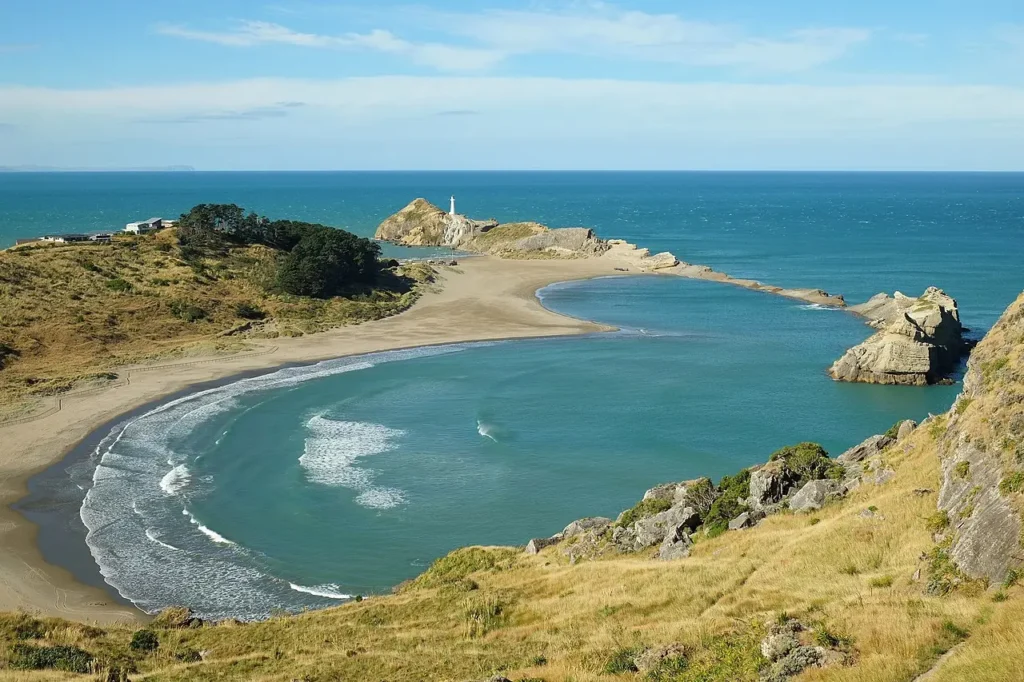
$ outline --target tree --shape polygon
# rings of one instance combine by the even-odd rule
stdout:
[[[358,237],[347,232],[319,226],[309,228],[278,267],[277,284],[280,290],[289,294],[322,298],[337,296],[356,286],[374,283],[380,270],[380,246],[370,240]]]

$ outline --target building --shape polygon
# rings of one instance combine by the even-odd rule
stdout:
[[[453,217],[456,215],[455,200],[454,196],[451,196],[450,210],[449,215]]]
[[[109,244],[112,240],[112,235],[108,233],[101,233],[99,234],[94,234],[89,237],[89,240],[94,242],[101,243],[105,243]]]
[[[62,235],[48,235],[41,238],[41,241],[55,243],[70,243],[85,242],[90,240],[89,236],[82,234],[66,234]]]
[[[158,230],[165,226],[162,218],[155,217],[148,220],[129,223],[124,227],[124,232],[135,234],[142,234]]]

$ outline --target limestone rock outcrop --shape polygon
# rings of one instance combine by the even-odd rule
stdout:
[[[489,231],[499,224],[495,220],[477,221],[458,215],[453,216],[422,198],[417,198],[398,212],[388,218],[379,225],[375,234],[376,239],[409,246],[447,246],[458,247],[464,243]]]
[[[898,292],[892,297],[880,293],[865,303],[849,309],[864,316],[879,331],[863,343],[852,348],[829,368],[829,375],[837,381],[905,385],[927,385],[946,380],[968,348],[964,338],[956,301],[937,288],[931,287],[919,298],[910,298]]]
[[[1021,538],[1024,503],[1024,338],[1024,298],[1023,294],[1004,314],[971,355],[964,381],[964,390],[947,416],[930,418],[924,425],[937,436],[942,468],[938,507],[945,512],[951,524],[946,532],[949,557],[965,575],[971,578],[984,578],[995,584],[1003,581],[1012,569],[1024,568],[1024,549]]]

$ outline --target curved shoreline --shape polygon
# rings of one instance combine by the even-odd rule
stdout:
[[[29,480],[65,462],[67,455],[81,454],[83,447],[130,414],[167,401],[173,395],[194,393],[203,384],[220,385],[285,368],[370,353],[460,343],[566,336],[612,331],[616,328],[572,317],[544,308],[536,294],[540,289],[555,283],[625,274],[615,271],[615,262],[596,259],[565,261],[507,261],[480,256],[441,271],[446,283],[440,291],[428,293],[410,310],[391,318],[294,339],[275,339],[273,344],[254,342],[255,351],[240,355],[199,357],[176,363],[125,368],[126,380],[104,388],[65,395],[58,400],[56,408],[23,421],[0,425],[0,441],[5,444],[0,456],[0,610],[26,610],[46,615],[102,623],[145,620],[143,612],[114,598],[108,585],[87,584],[67,568],[49,563],[38,544],[38,526],[20,512],[30,492]],[[93,561],[83,541],[80,549]]]

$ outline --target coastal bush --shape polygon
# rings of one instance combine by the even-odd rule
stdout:
[[[740,503],[740,499],[745,498],[749,495],[750,469],[746,469],[733,476],[724,476],[717,487],[718,497],[712,505],[704,520],[705,530],[709,536],[715,536],[727,529],[729,521],[749,509],[746,505]]]
[[[970,463],[966,461],[963,461],[956,464],[954,468],[955,473],[957,477],[961,479],[965,479],[969,476],[970,468]]]
[[[623,527],[627,527],[632,525],[638,521],[670,509],[672,505],[670,500],[652,498],[643,500],[621,514],[619,519],[617,525]]]
[[[206,318],[207,314],[203,309],[192,303],[180,300],[175,300],[170,303],[171,314],[187,322],[195,322]]]
[[[128,292],[132,290],[132,284],[121,278],[115,278],[107,281],[105,286],[109,289],[116,292]]]
[[[135,632],[132,637],[129,647],[134,651],[141,652],[148,652],[155,651],[159,646],[159,640],[155,632],[146,629],[142,629]]]
[[[308,231],[281,262],[278,269],[276,283],[279,290],[287,294],[317,298],[328,298],[340,295],[356,286],[374,284],[380,269],[379,258],[380,248],[376,243],[340,230],[320,227]]]
[[[905,420],[900,420],[893,424],[883,435],[887,437],[895,439],[898,436],[899,430],[904,421]]]
[[[945,510],[938,510],[926,519],[926,528],[929,532],[936,533],[944,530],[949,527],[950,523],[948,512]]]
[[[822,446],[816,443],[804,442],[796,445],[784,447],[775,452],[770,456],[769,461],[783,460],[788,468],[798,477],[797,486],[801,485],[809,481],[828,478],[835,479],[841,479],[844,471],[842,466],[830,458]]]
[[[9,658],[9,665],[11,669],[30,670],[38,670],[49,669],[82,674],[90,672],[93,656],[87,652],[75,646],[37,646],[21,643],[13,645]]]

